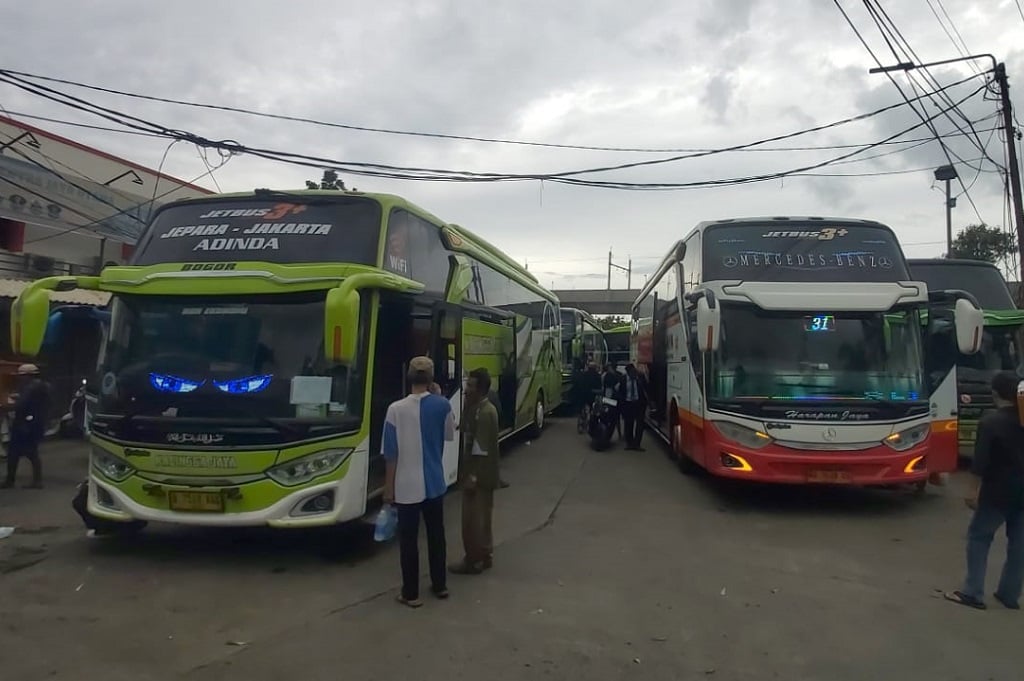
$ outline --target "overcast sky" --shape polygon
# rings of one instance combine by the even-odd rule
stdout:
[[[425,0],[272,2],[264,0],[155,3],[53,1],[8,3],[2,66],[131,91],[363,126],[580,145],[658,148],[726,147],[800,130],[902,101],[887,77],[866,73],[873,61],[830,0],[525,0],[498,2]],[[576,187],[548,183],[452,184],[345,177],[350,187],[400,194],[448,221],[465,225],[523,262],[549,287],[604,288],[609,247],[621,265],[632,256],[635,285],[677,239],[703,219],[764,215],[836,215],[877,219],[894,227],[909,256],[937,256],[945,250],[943,197],[931,171],[946,160],[938,143],[883,146],[853,159],[904,149],[899,153],[824,168],[825,173],[917,172],[859,177],[795,177],[741,186],[652,193]],[[582,151],[426,139],[339,130],[78,92],[82,96],[173,128],[258,146],[339,159],[488,172],[549,172],[659,158],[667,154]],[[971,53],[990,52],[1007,62],[1016,107],[1024,105],[1024,22],[1014,0],[941,1]],[[809,165],[852,150],[738,152],[595,176],[599,180],[679,183],[769,173]],[[199,183],[212,189],[295,188],[319,172],[240,155]],[[959,55],[925,0],[884,0],[882,4],[922,60],[934,61]],[[921,122],[908,108],[775,145],[811,146],[877,142]],[[168,142],[48,123],[36,125],[156,169]],[[983,220],[1006,225],[1001,175],[958,166]],[[6,110],[92,123],[100,122],[0,84],[0,103]],[[163,171],[189,181],[206,171],[195,147],[180,142],[168,152]],[[885,64],[895,62],[861,2],[843,0],[852,18]],[[976,121],[995,114],[997,105],[978,96],[961,108]],[[977,167],[981,152],[963,137],[947,141],[954,152]],[[932,71],[941,84],[955,83],[973,73],[965,64]],[[955,229],[979,220],[966,196],[953,212]],[[1001,140],[996,134],[987,145],[990,157],[1003,163]],[[977,79],[948,93],[957,100],[982,84]],[[976,124],[987,143],[995,118]],[[951,122],[939,120],[940,132],[956,131]],[[625,275],[615,274],[612,285],[625,286]],[[928,137],[923,127],[904,138]]]

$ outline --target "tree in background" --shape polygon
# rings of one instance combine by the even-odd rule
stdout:
[[[998,227],[989,227],[985,223],[969,225],[959,232],[953,242],[951,252],[946,255],[947,258],[960,258],[987,261],[996,265],[1004,262],[1017,252],[1017,243],[1014,235]]]
[[[337,190],[344,191],[347,189],[343,181],[339,177],[336,171],[328,169],[323,171],[323,177],[319,183],[311,180],[306,180],[306,187],[310,190],[316,190],[320,189],[327,190]]]

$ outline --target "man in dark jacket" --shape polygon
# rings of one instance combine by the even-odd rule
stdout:
[[[648,402],[647,385],[642,375],[638,372],[632,363],[626,366],[626,373],[620,385],[620,407],[625,427],[626,449],[638,451],[642,451],[641,442],[645,425],[645,419]]]
[[[1000,372],[992,379],[992,390],[996,408],[983,416],[978,425],[973,463],[971,487],[965,502],[974,512],[968,531],[967,552],[967,575],[962,589],[944,595],[949,601],[984,610],[984,587],[989,551],[996,532],[1005,523],[1007,540],[1007,556],[994,597],[1008,609],[1018,610],[1024,579],[1024,429],[1021,425],[1016,406],[1019,379],[1013,372]]]
[[[48,385],[41,379],[38,367],[33,364],[24,364],[18,368],[19,384],[19,392],[12,409],[13,413],[8,448],[7,473],[3,488],[10,488],[14,486],[18,465],[22,457],[28,459],[32,466],[32,482],[28,487],[37,489],[42,488],[42,469],[39,454],[39,446],[45,435],[50,399]]]

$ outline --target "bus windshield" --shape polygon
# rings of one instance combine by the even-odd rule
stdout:
[[[296,294],[199,297],[119,295],[112,300],[109,339],[99,359],[98,415],[228,419],[265,428],[270,421],[285,420],[338,426],[358,422],[360,395],[354,372],[343,366],[329,366],[323,357],[322,342],[324,291]]]
[[[753,307],[725,303],[722,307],[722,333],[720,346],[712,358],[712,378],[709,382],[710,398],[730,400],[740,398],[806,400],[818,399],[915,401],[924,399],[927,394],[922,366],[922,349],[919,312],[914,309],[867,313],[838,312],[834,313],[772,312]]]

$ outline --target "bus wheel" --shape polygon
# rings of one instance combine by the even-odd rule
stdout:
[[[672,415],[670,419],[670,438],[669,449],[667,453],[670,459],[675,460],[680,457],[679,450],[681,435],[677,416],[674,415],[678,413],[674,403],[672,409]]]
[[[533,422],[528,430],[528,437],[535,439],[540,437],[544,428],[545,416],[545,407],[542,394],[538,396],[534,411]]]

